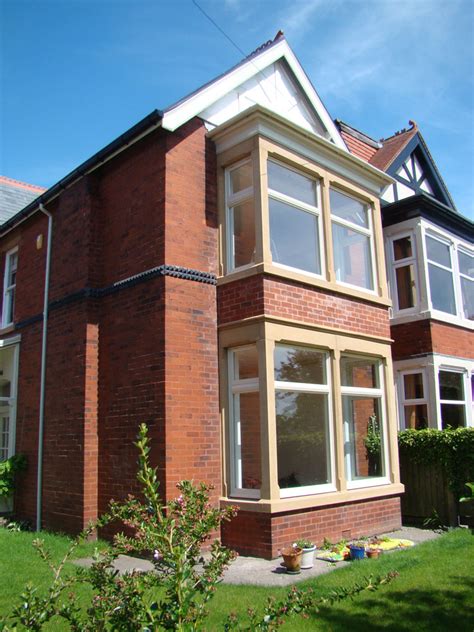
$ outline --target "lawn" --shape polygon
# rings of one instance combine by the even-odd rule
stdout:
[[[368,631],[451,631],[474,631],[474,537],[469,530],[454,530],[436,540],[424,543],[409,550],[386,554],[379,559],[347,564],[328,574],[299,584],[302,588],[311,587],[320,595],[328,594],[335,587],[350,586],[370,575],[380,575],[395,570],[401,574],[390,585],[384,586],[374,593],[364,592],[352,601],[346,601],[330,608],[324,608],[318,615],[312,615],[306,620],[294,616],[281,630]],[[35,534],[15,533],[0,529],[0,613],[6,614],[17,599],[26,581],[30,581],[39,587],[47,585],[49,572],[30,546]],[[221,623],[229,611],[244,612],[248,607],[259,608],[269,596],[281,597],[287,590],[245,586],[220,585],[212,605],[207,630],[221,630]],[[43,535],[55,559],[59,559],[68,546],[67,538],[48,534]],[[78,552],[78,557],[90,554],[94,547],[94,543],[85,543]],[[56,624],[51,630],[65,629]],[[85,599],[85,592],[80,596]]]

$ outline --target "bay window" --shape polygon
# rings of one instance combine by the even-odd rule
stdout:
[[[336,190],[330,189],[330,201],[332,225],[332,236],[336,277],[339,282],[369,290],[374,290],[374,271],[372,245],[372,239],[371,216],[368,205]]]
[[[464,317],[470,320],[474,320],[474,255],[465,250],[459,249],[458,252],[458,261],[460,277],[460,281],[463,313]]]
[[[391,252],[394,288],[393,297],[395,310],[399,311],[413,309],[417,304],[416,273],[416,262],[414,246],[414,239],[412,234],[408,234],[393,239],[391,243]]]
[[[424,371],[416,370],[404,372],[400,374],[400,399],[401,425],[403,429],[422,429],[428,427],[428,403],[426,379]]]
[[[385,434],[383,382],[381,361],[373,359],[346,356],[341,358],[341,388],[343,408],[345,469],[348,487],[358,487],[366,485],[370,479],[384,478],[386,473],[385,456]]]
[[[0,347],[0,461],[6,460],[14,454],[15,444],[16,393],[17,387],[17,363],[18,345],[12,345],[5,347]]]
[[[439,382],[439,392],[442,430],[448,427],[456,428],[466,426],[466,408],[467,400],[464,381],[464,373],[459,371],[439,370],[438,378]]]
[[[228,258],[227,264],[229,271],[253,264],[255,260],[255,247],[256,243],[255,232],[255,205],[253,188],[252,163],[249,159],[235,165],[227,171],[226,184],[227,214],[228,236],[227,248]]]
[[[282,497],[312,493],[333,487],[332,458],[332,418],[329,399],[330,387],[328,366],[329,358],[328,354],[314,349],[294,346],[276,345],[274,357],[275,399],[277,442],[278,483]]]

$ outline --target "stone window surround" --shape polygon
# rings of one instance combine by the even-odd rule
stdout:
[[[329,505],[371,498],[400,494],[404,488],[400,483],[398,466],[396,410],[389,340],[368,336],[363,337],[332,331],[328,328],[307,326],[303,328],[282,322],[278,319],[257,317],[252,324],[221,327],[219,346],[221,414],[222,418],[223,472],[223,491],[222,502],[237,505],[243,509],[270,513]],[[282,498],[278,484],[275,403],[275,388],[273,366],[275,344],[305,345],[329,352],[333,385],[330,395],[333,413],[335,490],[326,492]],[[340,382],[340,359],[342,354],[374,358],[381,360],[385,389],[386,440],[385,445],[386,477],[364,481],[363,486],[351,487],[345,475],[342,397]],[[250,344],[256,344],[259,362],[261,462],[262,478],[259,499],[231,498],[231,467],[230,440],[231,432],[229,412],[230,401],[227,369],[228,355],[226,350]]]

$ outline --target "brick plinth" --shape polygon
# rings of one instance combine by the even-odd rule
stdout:
[[[319,546],[326,537],[332,541],[378,534],[401,528],[400,497],[384,497],[373,500],[360,501],[283,513],[271,514],[246,511],[242,511],[229,523],[225,523],[222,529],[223,543],[244,555],[251,555],[271,559],[279,556],[281,549],[302,538],[312,540]]]

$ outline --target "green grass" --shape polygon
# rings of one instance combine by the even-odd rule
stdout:
[[[292,617],[281,630],[303,631],[311,630],[365,632],[371,631],[426,632],[446,631],[461,632],[474,630],[474,537],[469,530],[456,530],[411,549],[384,555],[379,559],[347,564],[328,574],[299,584],[300,588],[311,587],[317,594],[326,595],[336,587],[351,586],[370,575],[381,575],[391,571],[398,571],[400,575],[390,584],[373,593],[365,592],[350,601],[344,601],[304,620],[299,617]],[[47,586],[50,574],[30,545],[36,534],[16,533],[0,530],[0,613],[6,614],[17,600],[26,582],[30,581],[41,589]],[[209,631],[219,630],[227,613],[231,611],[244,613],[248,607],[258,608],[263,606],[268,596],[282,597],[288,589],[220,585],[212,605],[207,627]],[[59,559],[68,546],[68,539],[62,536],[42,534],[55,559]],[[91,554],[95,543],[85,543],[78,551],[78,557]],[[86,592],[79,594],[85,603]],[[65,629],[56,624],[54,630]]]

